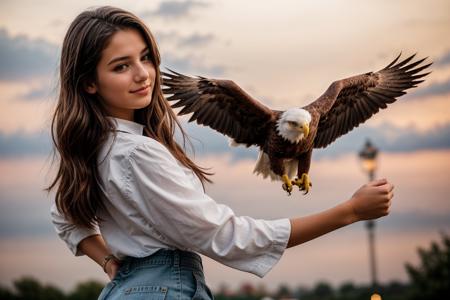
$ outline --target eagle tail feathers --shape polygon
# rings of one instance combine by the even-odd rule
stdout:
[[[256,175],[261,175],[265,179],[269,177],[272,181],[281,181],[281,177],[273,172],[270,167],[270,159],[268,155],[264,152],[260,151],[255,167],[253,171]],[[290,160],[286,160],[284,164],[285,170],[289,178],[293,178],[297,172],[298,161],[294,159]]]

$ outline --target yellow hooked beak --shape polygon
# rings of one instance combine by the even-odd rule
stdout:
[[[309,124],[304,124],[302,127],[303,135],[304,133],[304,138],[306,138],[309,134],[310,129],[309,128]]]

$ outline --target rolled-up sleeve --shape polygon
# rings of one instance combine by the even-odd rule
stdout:
[[[97,226],[91,230],[85,228],[81,228],[74,225],[67,220],[58,210],[55,203],[51,208],[51,216],[52,222],[56,231],[58,235],[66,244],[72,253],[76,256],[81,256],[85,254],[78,249],[79,243],[84,239],[90,236],[100,234]]]
[[[132,203],[136,210],[149,225],[149,232],[154,233],[156,228],[159,235],[159,239],[178,248],[196,251],[230,267],[255,274],[262,278],[278,262],[286,248],[291,229],[289,219],[267,220],[256,219],[245,216],[236,216],[229,207],[215,202],[196,185],[166,148],[160,144],[152,141],[138,146],[130,153],[125,179],[126,199]]]

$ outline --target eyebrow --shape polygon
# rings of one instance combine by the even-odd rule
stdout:
[[[111,60],[107,65],[113,64],[114,63],[118,61],[125,60],[130,58],[130,56],[121,56],[123,57],[118,57]],[[142,54],[148,50],[150,49],[147,47],[145,48],[141,51],[141,55]]]

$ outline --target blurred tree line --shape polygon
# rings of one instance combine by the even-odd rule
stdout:
[[[378,286],[377,291],[384,299],[395,300],[411,300],[450,299],[450,239],[448,235],[442,234],[442,243],[432,242],[429,249],[417,249],[420,260],[418,267],[407,263],[405,267],[409,278],[409,283],[392,282],[388,284]],[[236,291],[230,291],[224,285],[215,295],[215,300],[254,300],[267,299],[332,300],[356,300],[369,299],[373,292],[372,286],[357,285],[347,282],[336,288],[325,282],[319,282],[313,288],[300,287],[296,289],[292,289],[282,284],[275,293],[268,293],[264,286],[255,287],[249,283],[244,284]],[[0,300],[92,300],[97,298],[103,287],[103,283],[95,281],[88,281],[78,284],[72,292],[65,293],[58,288],[51,285],[43,285],[36,279],[29,277],[24,277],[13,282],[13,290],[0,286]]]
[[[24,277],[13,282],[14,292],[4,287],[0,287],[0,299],[3,300],[88,300],[97,299],[105,283],[91,280],[78,284],[74,290],[67,294],[58,288],[51,285],[42,285],[37,279],[30,277]]]

